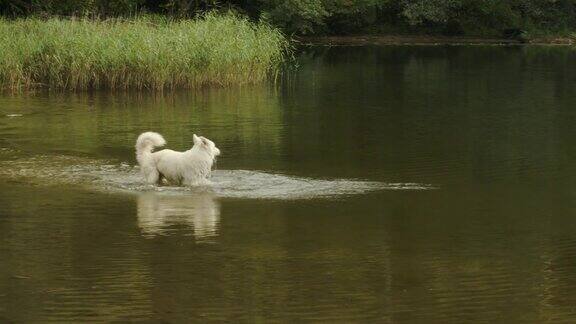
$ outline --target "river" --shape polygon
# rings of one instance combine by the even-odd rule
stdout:
[[[366,46],[362,47],[312,47],[299,50],[295,60],[274,84],[223,89],[153,93],[118,92],[60,93],[43,91],[0,95],[0,322],[174,321],[297,322],[308,321],[437,323],[576,321],[576,51],[568,47],[506,46]],[[222,151],[210,186],[196,189],[145,186],[135,165],[134,142],[139,133],[151,130],[164,134],[169,148],[183,150],[191,147],[193,133],[211,138]]]

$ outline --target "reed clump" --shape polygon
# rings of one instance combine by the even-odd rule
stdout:
[[[209,85],[221,86],[261,82],[275,72],[287,52],[288,44],[282,33],[264,23],[253,23],[238,15],[208,13],[202,17],[191,20],[170,20],[149,15],[130,19],[91,20],[87,19],[32,18],[12,20],[0,19],[0,87],[4,89],[28,89],[42,87],[77,90],[90,89],[149,89],[158,90],[178,88],[194,88]]]

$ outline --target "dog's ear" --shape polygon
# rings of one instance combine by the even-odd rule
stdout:
[[[195,145],[199,145],[203,143],[202,142],[200,138],[195,134],[193,134],[193,141]]]

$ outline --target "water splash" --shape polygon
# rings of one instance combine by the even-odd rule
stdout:
[[[148,185],[144,183],[137,167],[124,163],[116,164],[110,161],[68,156],[55,156],[45,155],[28,158],[21,158],[0,161],[0,177],[37,185],[78,185],[98,190],[113,191],[125,191],[137,193],[152,191],[174,194],[184,194],[208,192],[218,197],[261,199],[300,199],[323,198],[359,194],[380,190],[424,190],[435,189],[430,185],[415,183],[389,183],[341,179],[329,180],[324,180],[290,176],[257,171],[239,170],[217,170],[212,173],[212,186],[192,188]]]

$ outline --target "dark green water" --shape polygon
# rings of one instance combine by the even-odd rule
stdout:
[[[287,322],[313,321],[430,323],[495,322],[576,322],[576,51],[569,48],[539,47],[343,47],[309,49],[298,55],[299,67],[276,86],[157,95],[116,93],[3,95],[0,99],[0,322],[161,321],[171,323],[196,321]],[[210,189],[188,191],[176,188],[155,189],[144,186],[134,166],[133,145],[138,133],[152,129],[164,134],[170,148],[182,150],[191,146],[193,132],[211,138],[223,152]]]

